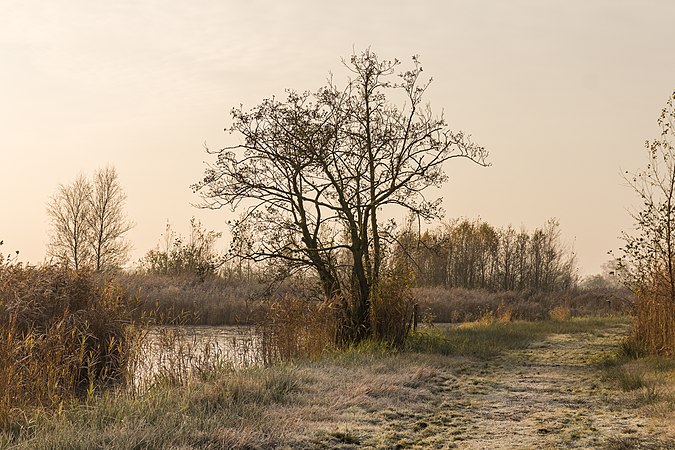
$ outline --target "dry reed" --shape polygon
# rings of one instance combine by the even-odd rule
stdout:
[[[265,318],[258,327],[262,357],[263,361],[267,363],[280,360],[287,360],[298,357],[313,358],[321,354],[323,350],[332,345],[335,340],[337,321],[337,311],[335,302],[329,301],[317,302],[304,299],[296,296],[287,295],[270,304]]]
[[[649,351],[663,355],[675,355],[675,295],[664,278],[655,276],[651,282],[636,291],[635,316],[633,328],[633,335],[636,340],[646,346]]]
[[[569,309],[571,317],[624,315],[632,312],[633,296],[626,288],[611,289],[607,288],[548,293],[533,291],[512,291],[492,292],[478,289],[472,290],[462,288],[420,287],[411,289],[415,300],[419,304],[422,312],[431,314],[435,322],[447,323],[472,322],[484,319],[488,314],[501,321],[518,320],[549,320],[549,312],[558,306]]]
[[[135,302],[114,282],[86,272],[78,272],[52,267],[25,267],[19,264],[0,265],[0,427],[5,428],[26,415],[27,410],[55,411],[77,398],[92,396],[105,387],[127,383],[129,375],[128,367],[138,330],[131,325],[131,315]]]

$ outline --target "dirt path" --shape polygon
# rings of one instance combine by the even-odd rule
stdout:
[[[314,430],[313,438],[297,441],[290,447],[325,448],[426,448],[495,449],[601,448],[614,449],[645,448],[668,448],[675,440],[674,420],[650,418],[615,401],[618,391],[604,380],[596,363],[613,348],[626,330],[626,324],[615,324],[592,333],[556,334],[529,345],[526,349],[508,351],[490,360],[435,356],[400,357],[397,362],[379,362],[365,368],[359,366],[310,372],[317,390],[312,395],[323,399],[313,405],[313,415],[298,410],[298,424],[307,432]]]
[[[525,350],[510,352],[497,358],[478,373],[471,374],[467,380],[444,373],[441,377],[447,377],[442,386],[444,402],[438,407],[460,412],[456,421],[465,432],[454,437],[453,441],[459,448],[599,448],[611,438],[631,436],[643,442],[652,441],[652,436],[664,433],[646,419],[612,407],[610,393],[599,378],[598,368],[588,364],[612,346],[613,333],[596,336],[585,334],[553,335]]]

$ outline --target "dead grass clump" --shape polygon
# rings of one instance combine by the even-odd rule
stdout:
[[[315,358],[335,342],[337,326],[337,309],[334,301],[311,301],[295,296],[288,295],[270,303],[264,320],[258,327],[262,357],[263,361],[267,363],[280,360],[284,361],[294,358]]]
[[[675,355],[675,298],[671,293],[670,287],[661,277],[655,276],[655,280],[649,285],[643,287],[636,293],[635,312],[635,319],[633,327],[633,334],[636,340],[642,343],[652,352],[662,355]]]
[[[25,411],[33,409],[57,410],[75,398],[92,395],[106,386],[124,384],[129,378],[128,367],[138,333],[130,324],[134,301],[114,281],[98,277],[86,272],[79,272],[53,267],[27,267],[16,265],[0,265],[0,427],[8,427],[14,421],[26,416]]]
[[[560,305],[562,306],[557,306],[553,308],[549,311],[549,316],[551,320],[558,321],[566,321],[570,320],[571,316],[571,311],[569,307]]]
[[[511,307],[507,306],[503,301],[498,304],[496,313],[496,317],[499,322],[510,322],[512,319],[513,312]]]
[[[372,335],[373,339],[384,342],[394,348],[401,348],[413,326],[414,316],[414,301],[405,276],[388,276],[380,281],[377,291],[373,297],[370,307],[370,322],[373,330]]]
[[[638,340],[633,336],[629,336],[621,341],[619,351],[619,355],[624,358],[632,359],[636,360],[647,356],[649,352],[646,346],[642,341]]]

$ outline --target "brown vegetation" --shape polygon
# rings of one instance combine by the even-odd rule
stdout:
[[[27,267],[17,264],[0,264],[0,426],[4,427],[19,415],[27,415],[33,409],[57,410],[77,397],[93,395],[106,386],[123,384],[128,381],[134,341],[139,336],[131,325],[134,302],[115,282],[87,273],[52,267]]]
[[[571,248],[562,242],[559,224],[556,220],[548,220],[545,225],[530,232],[523,228],[516,230],[511,226],[499,228],[481,220],[455,219],[433,229],[420,233],[411,221],[400,231],[397,240],[398,246],[393,256],[413,272],[416,286],[441,286],[449,288],[482,289],[492,291],[521,291],[530,290],[546,292],[566,291],[576,287],[578,279],[575,257]]]
[[[326,349],[333,346],[337,329],[338,306],[334,303],[329,301],[315,302],[309,302],[296,296],[287,295],[277,300],[273,301],[268,305],[264,320],[258,325],[258,332],[260,337],[262,358],[265,362],[288,361],[297,358],[315,358],[322,354]]]
[[[675,355],[675,297],[671,296],[669,287],[661,277],[651,285],[642,285],[636,293],[635,314],[635,322],[633,328],[634,338],[656,353],[664,355]]]
[[[547,320],[550,316],[550,312],[556,308],[568,308],[571,317],[613,315],[623,315],[632,313],[633,297],[631,292],[623,288],[608,288],[547,293],[530,290],[521,291],[490,292],[485,290],[456,288],[450,289],[435,287],[419,287],[412,290],[415,300],[419,303],[422,314],[429,314],[432,321],[452,323],[477,321],[486,315],[503,317],[507,311],[511,320]]]
[[[268,285],[252,281],[229,280],[215,276],[206,277],[203,281],[193,275],[182,275],[120,274],[117,279],[128,290],[138,296],[141,309],[147,313],[152,312],[161,317],[170,317],[181,316],[183,325],[220,325],[253,324],[262,318],[263,303],[259,300],[270,295]]]
[[[399,345],[410,325],[413,303],[418,304],[418,321],[453,322],[476,321],[487,314],[503,317],[508,313],[513,320],[545,320],[549,318],[549,311],[557,307],[569,308],[570,317],[633,314],[633,294],[625,288],[610,288],[576,289],[563,292],[540,292],[532,290],[495,292],[479,289],[432,287],[409,288],[404,278],[387,277],[383,282],[384,289],[372,307],[380,311],[373,317],[374,331],[382,336],[391,336],[390,343]],[[316,292],[308,284],[290,280],[273,286],[253,279],[249,281],[238,277],[225,278],[216,276],[207,277],[203,282],[193,276],[166,276],[142,274],[123,274],[118,277],[120,284],[139,297],[141,309],[147,313],[156,312],[161,316],[174,316],[182,313],[183,324],[200,325],[222,325],[255,324],[263,322],[270,307],[282,310],[279,306],[281,299],[295,298],[290,302],[307,302],[307,310],[320,303]],[[281,319],[273,315],[267,317],[282,322],[296,319]],[[396,327],[386,331],[381,327]]]

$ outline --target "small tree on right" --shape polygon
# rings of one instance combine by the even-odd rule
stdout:
[[[639,194],[643,203],[642,209],[632,213],[635,223],[635,234],[624,233],[625,246],[621,249],[624,254],[618,258],[620,271],[623,275],[628,286],[635,295],[635,312],[634,337],[653,352],[663,354],[675,354],[675,149],[673,145],[675,134],[675,90],[670,97],[658,120],[661,133],[659,138],[645,143],[649,159],[646,168],[632,173],[626,172],[624,176],[629,185]]]

